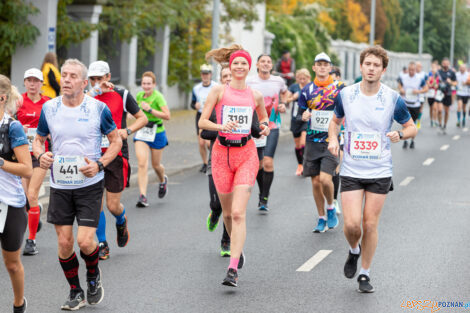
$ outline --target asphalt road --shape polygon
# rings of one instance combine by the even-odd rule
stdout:
[[[403,307],[406,301],[460,301],[466,304],[470,299],[469,244],[470,197],[468,190],[469,168],[467,164],[470,140],[469,132],[450,126],[446,136],[425,124],[418,135],[415,150],[402,150],[400,143],[393,146],[395,191],[389,194],[382,215],[379,230],[379,243],[371,270],[371,282],[377,291],[372,294],[358,294],[356,280],[347,280],[342,273],[348,247],[341,227],[322,234],[311,233],[317,218],[309,180],[294,176],[296,164],[291,136],[281,138],[275,161],[275,176],[270,199],[270,213],[262,216],[257,212],[256,193],[251,197],[247,214],[246,266],[240,271],[239,288],[221,286],[229,260],[219,257],[220,227],[213,233],[207,232],[205,220],[209,212],[207,177],[193,170],[170,177],[169,194],[163,199],[158,199],[157,192],[149,193],[150,208],[142,209],[134,208],[139,193],[136,188],[127,190],[122,200],[127,210],[131,237],[127,248],[117,248],[113,220],[109,213],[107,234],[111,250],[110,260],[100,262],[106,296],[101,304],[80,309],[84,312],[340,312],[412,312],[418,309]],[[36,256],[23,258],[26,275],[26,294],[29,304],[28,312],[58,312],[68,293],[68,287],[57,259],[56,236],[52,226],[46,223],[37,240],[40,253]],[[12,293],[6,270],[2,268],[0,272],[0,312],[11,311]],[[300,272],[296,270],[321,250],[332,251],[310,271]],[[86,286],[84,261],[80,259],[80,271],[82,286]],[[440,312],[459,312],[465,309],[452,309],[441,306]],[[409,182],[405,187],[399,184],[405,180]],[[430,308],[423,308],[423,312],[431,312]]]

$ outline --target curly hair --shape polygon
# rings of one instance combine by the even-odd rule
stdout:
[[[387,68],[389,62],[389,58],[386,50],[377,44],[376,46],[370,47],[367,48],[362,51],[360,55],[360,64],[362,65],[364,61],[365,57],[370,56],[368,55],[373,55],[381,59],[382,61],[383,69]]]
[[[230,60],[230,55],[234,52],[240,50],[244,50],[242,46],[237,44],[232,44],[230,47],[226,48],[221,48],[212,50],[206,53],[205,57],[208,62],[212,58],[217,62],[221,64],[226,63],[228,64]]]

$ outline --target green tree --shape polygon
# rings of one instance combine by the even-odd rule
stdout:
[[[34,42],[34,41],[40,33],[38,29],[28,21],[28,16],[36,14],[40,11],[30,3],[19,0],[10,0],[8,1],[0,1],[0,60],[2,60],[0,67],[0,73],[10,77],[11,63],[11,58],[18,46],[26,47]]]

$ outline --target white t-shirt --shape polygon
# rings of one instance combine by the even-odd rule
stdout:
[[[340,175],[356,178],[372,179],[392,177],[393,172],[391,145],[390,139],[386,135],[390,130],[394,120],[401,124],[403,124],[410,120],[411,116],[403,100],[398,93],[382,83],[377,95],[367,96],[360,91],[360,82],[353,85],[343,88],[335,99],[335,115],[339,118],[345,118],[345,124],[344,137],[345,137],[343,161],[341,165]],[[364,155],[356,154],[357,151],[364,152]],[[361,140],[361,137],[366,139]]]
[[[470,95],[470,91],[469,86],[465,84],[467,82],[469,74],[470,73],[466,71],[463,73],[462,74],[459,70],[456,74],[457,82],[458,82],[457,89],[457,95],[460,96],[468,96]]]
[[[207,97],[210,91],[214,86],[218,85],[215,81],[211,81],[210,85],[206,86],[204,86],[202,82],[193,87],[193,94],[192,96],[194,101],[200,103],[201,105],[200,109],[197,112],[202,113]]]
[[[259,77],[259,75],[254,75],[247,78],[246,83],[249,87],[260,92],[263,96],[269,119],[270,129],[279,128],[281,124],[281,118],[279,112],[277,111],[277,107],[279,103],[279,93],[287,91],[287,86],[284,80],[279,76],[270,75],[268,79],[264,80]]]
[[[102,134],[106,135],[116,128],[110,111],[106,104],[89,96],[85,95],[82,103],[76,107],[68,107],[62,103],[62,96],[57,97],[46,102],[43,106],[37,130],[37,134],[44,137],[51,134],[52,151],[55,161],[58,156],[72,156],[86,157],[92,161],[96,161],[102,156],[101,145]],[[51,174],[50,181],[51,187],[58,189],[76,189],[85,187],[96,183],[104,178],[104,172],[102,171],[90,178],[86,177],[82,184],[67,185],[59,184],[55,181],[53,168],[51,168]]]
[[[407,107],[414,108],[420,107],[421,103],[420,102],[420,94],[414,94],[412,90],[418,90],[422,89],[425,85],[425,80],[416,74],[411,77],[408,73],[401,76],[401,82],[402,86],[405,91],[404,99]]]

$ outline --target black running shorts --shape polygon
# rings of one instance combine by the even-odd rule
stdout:
[[[13,252],[19,250],[22,246],[24,234],[25,233],[28,221],[25,207],[21,207],[21,208],[9,206],[4,228],[3,233],[0,233],[0,240],[2,249],[9,252]]]
[[[80,226],[96,227],[98,226],[104,187],[104,179],[92,185],[76,189],[58,189],[50,187],[50,199],[47,217],[47,221],[52,224],[59,225],[73,225],[75,218],[77,219],[77,224]]]
[[[130,174],[131,170],[129,166],[128,160],[119,155],[113,160],[113,161],[106,166],[104,171],[105,175],[104,182],[105,180],[105,189],[112,193],[119,193],[123,191],[127,187],[129,187],[129,182]]]
[[[333,176],[335,174],[336,168],[339,163],[339,159],[331,154],[328,150],[328,143],[320,142],[313,142],[307,140],[305,148],[303,164],[303,177],[313,177],[318,176],[320,172],[324,172]]]
[[[370,179],[356,178],[345,176],[340,176],[341,182],[341,192],[353,191],[358,190],[364,190],[372,193],[381,194],[388,194],[389,191],[393,191],[393,182],[391,177],[384,178]]]

